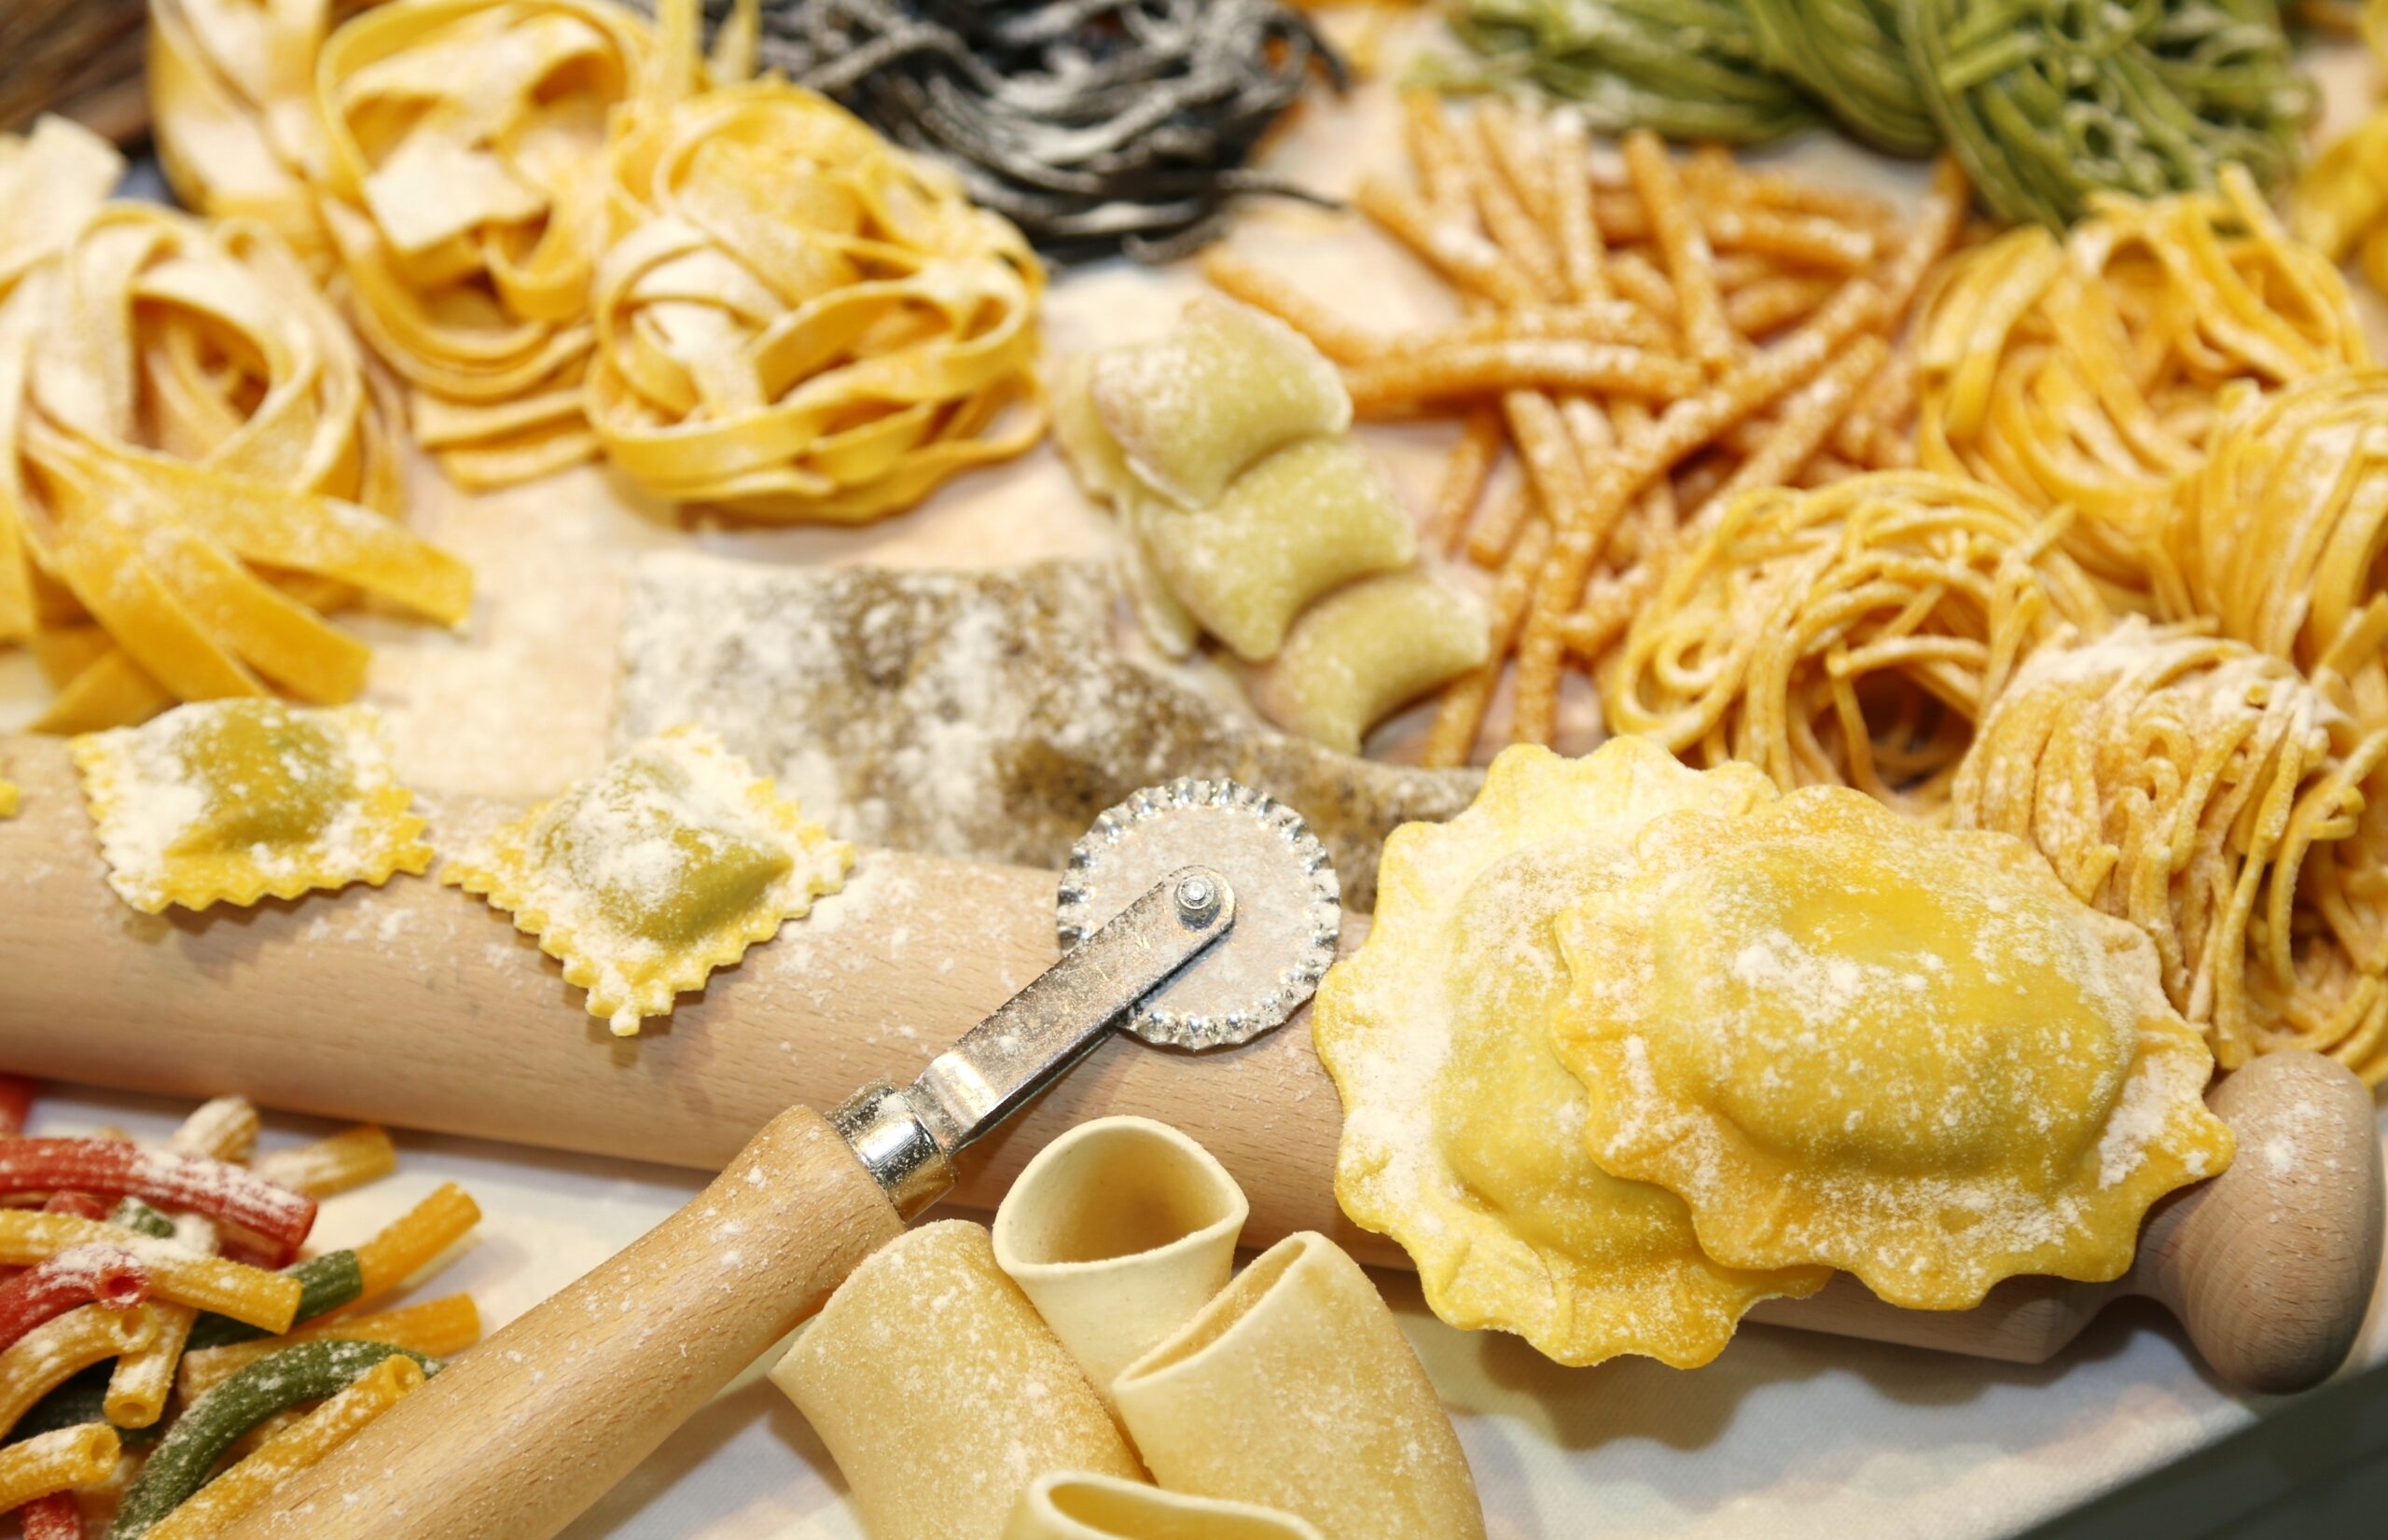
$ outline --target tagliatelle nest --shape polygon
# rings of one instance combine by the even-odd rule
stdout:
[[[294,6],[274,0],[151,0],[145,76],[153,138],[161,169],[180,203],[205,215],[253,217],[271,228],[319,278],[334,270],[335,257],[312,189],[325,173],[325,144],[313,108],[312,64],[334,19],[330,2]]]
[[[2376,1085],[2388,1076],[2388,905],[2379,874],[2388,853],[2388,728],[2365,729],[2290,664],[2230,640],[2154,629],[2135,617],[2104,637],[2038,653],[2002,693],[1956,779],[1951,807],[1958,826],[2004,830],[2032,839],[2078,897],[2137,924],[2156,942],[2167,994],[2187,1019],[2204,1029],[2219,1063],[2235,1068],[2252,1053],[2292,1047],[2328,1051]]]
[[[2228,635],[2293,662],[2311,678],[2331,673],[2347,681],[2355,714],[2367,728],[2388,724],[2388,600],[2378,562],[2388,538],[2388,373],[2366,369],[2317,375],[2265,397],[2246,389],[2225,400],[2203,467],[2177,482],[2158,519],[2154,586],[2159,612],[2180,621],[2209,617]]]
[[[595,340],[588,311],[590,282],[603,242],[609,119],[624,104],[666,90],[665,71],[694,75],[692,54],[667,54],[644,19],[608,0],[413,0],[364,11],[325,42],[313,73],[326,150],[319,198],[359,334],[410,386],[413,435],[461,484],[490,487],[530,479],[596,455],[600,443],[584,418],[580,387]]]
[[[142,720],[174,701],[282,692],[310,702],[343,702],[361,689],[368,649],[323,618],[362,590],[451,624],[463,620],[471,600],[467,570],[395,523],[402,475],[389,403],[377,395],[351,338],[287,248],[264,227],[240,220],[213,225],[146,204],[115,203],[93,213],[58,254],[30,268],[0,308],[0,639],[26,638],[62,692],[41,726],[76,731]]]
[[[641,109],[613,152],[608,247],[594,282],[595,359],[587,389],[590,424],[615,463],[648,492],[676,500],[722,505],[749,517],[862,520],[907,507],[960,468],[1017,455],[1041,437],[1047,415],[1035,370],[1041,267],[1011,225],[969,204],[951,172],[894,148],[826,98],[775,81],[760,81]]]
[[[2069,505],[2077,515],[2065,547],[2101,579],[2130,594],[2145,590],[2151,520],[2176,479],[2201,465],[2222,386],[2242,380],[2264,388],[2370,361],[2345,282],[2326,257],[2287,236],[2245,173],[2226,167],[2219,190],[2144,201],[2107,197],[2062,241],[2038,229],[2018,229],[1963,257],[1923,320],[1921,462],[2004,487],[2042,510]]]
[[[2094,585],[2055,545],[2065,520],[2034,512],[1990,486],[1923,472],[1886,472],[1845,479],[1813,491],[1770,489],[1740,497],[1671,570],[1600,680],[1610,730],[1650,735],[1696,765],[1744,760],[1764,769],[1781,787],[1842,784],[1923,816],[1936,816],[1977,721],[2020,659],[2066,623],[2094,632],[2106,622]]]

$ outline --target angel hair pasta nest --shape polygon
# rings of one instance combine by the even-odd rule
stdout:
[[[1159,261],[1199,247],[1217,232],[1236,197],[1248,192],[1304,196],[1297,187],[1245,168],[1257,145],[1318,72],[1340,89],[1345,66],[1300,13],[1274,0],[1039,0],[1026,4],[952,0],[765,0],[759,61],[839,101],[897,143],[953,165],[974,201],[1012,219],[1039,249],[1063,261],[1126,253]],[[730,0],[705,0],[716,21],[730,11]]]

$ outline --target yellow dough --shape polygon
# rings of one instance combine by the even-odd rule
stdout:
[[[563,964],[564,979],[588,991],[587,1008],[623,1036],[636,1034],[643,1016],[669,1014],[676,992],[700,989],[715,967],[734,964],[750,946],[771,939],[785,921],[808,914],[814,897],[837,892],[853,860],[853,847],[831,839],[706,730],[682,726],[644,741],[592,777],[497,830],[479,847],[444,864],[439,880],[488,897]]]
[[[409,812],[412,794],[396,779],[381,738],[378,714],[360,707],[305,709],[260,698],[183,705],[143,726],[78,737],[72,744],[115,889],[132,908],[154,914],[174,904],[198,909],[222,899],[239,906],[360,881],[378,886],[398,871],[420,875],[431,862],[432,849],[420,839],[426,821]]]
[[[1519,745],[1498,756],[1475,804],[1447,825],[1406,825],[1386,842],[1375,923],[1360,951],[1330,970],[1314,1004],[1313,1037],[1345,1104],[1336,1193],[1355,1222],[1397,1240],[1416,1261],[1428,1303],[1446,1323],[1516,1331],[1558,1362],[1581,1365],[1632,1352],[1688,1368],[1715,1356],[1748,1307],[1770,1296],[1812,1294],[1827,1276],[1823,1267],[1738,1271],[1703,1256],[1684,1203],[1661,1188],[1608,1175],[1593,1164],[1580,1132],[1590,1116],[1585,1089],[1553,1053],[1548,1033],[1571,987],[1553,923],[1581,895],[1612,888],[1630,871],[1633,837],[1655,818],[1686,810],[1732,816],[1772,798],[1771,784],[1747,765],[1695,773],[1646,740],[1616,739],[1581,761]]]
[[[1368,730],[1397,709],[1445,682],[1483,664],[1491,651],[1487,616],[1480,603],[1422,571],[1412,570],[1378,576],[1352,583],[1311,607],[1293,627],[1276,658],[1254,679],[1254,702],[1270,721],[1341,753],[1358,754]]]
[[[1304,438],[1342,434],[1351,423],[1351,403],[1337,370],[1316,349],[1282,322],[1244,306],[1207,295],[1189,303],[1177,328],[1151,341],[1107,351],[1095,358],[1087,385],[1093,408],[1130,468],[1157,493],[1185,507],[1214,504],[1236,478],[1271,451]]]
[[[1304,607],[1354,578],[1407,566],[1417,557],[1414,529],[1395,491],[1364,450],[1343,439],[1313,438],[1279,450],[1237,477],[1215,504],[1196,509],[1147,508],[1134,526],[1155,568],[1174,597],[1203,628],[1247,662],[1273,657]]]
[[[1751,1268],[1823,1263],[1852,1271],[1885,1300],[1911,1309],[1966,1309],[1998,1280],[2020,1272],[2107,1281],[2129,1267],[2144,1212],[2159,1196],[2221,1171],[2231,1156],[2231,1134],[2201,1100],[2214,1065],[2203,1040],[2164,1000],[2153,946],[2134,925],[2096,913],[2067,892],[2037,853],[2009,836],[1931,830],[1844,788],[1810,788],[1741,811],[1685,812],[1645,827],[1617,880],[1576,902],[1556,927],[1575,987],[1554,1034],[1558,1053],[1591,1089],[1584,1131],[1592,1158],[1612,1173],[1663,1185],[1689,1203],[1702,1248],[1721,1261]]]

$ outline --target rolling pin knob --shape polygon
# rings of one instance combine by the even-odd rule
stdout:
[[[2150,1215],[2134,1266],[2118,1288],[2157,1299],[2181,1321],[2201,1354],[2218,1376],[2234,1386],[2276,1394],[2304,1390],[2323,1381],[2346,1359],[2365,1317],[2381,1264],[2383,1217],[2382,1166],[2372,1096],[2353,1072],[2323,1055],[2299,1051],[2261,1056],[2227,1077],[2209,1097],[2212,1106],[2234,1131],[2237,1152],[2222,1175],[2173,1196]]]

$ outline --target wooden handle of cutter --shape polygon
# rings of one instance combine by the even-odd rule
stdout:
[[[0,761],[24,787],[24,812],[0,827],[0,1068],[186,1098],[238,1091],[276,1108],[716,1170],[782,1106],[832,1106],[872,1079],[908,1082],[931,1057],[1053,960],[1053,874],[882,852],[866,853],[847,889],[634,1039],[612,1039],[529,940],[483,903],[420,878],[231,911],[139,917],[110,893],[71,767],[54,742],[0,741]],[[2230,1078],[2216,1095],[2225,1116],[2289,1063],[2335,1088],[2311,1099],[2328,1115],[2285,1121],[2286,1170],[2313,1185],[2294,1209],[2212,1200],[2273,1170],[2272,1135],[2242,1131],[2240,1162],[2204,1197],[2174,1200],[2153,1221],[2140,1264],[2120,1286],[2013,1279],[1970,1312],[1903,1312],[1841,1278],[1812,1300],[1760,1306],[1761,1321],[2033,1363],[2055,1353],[2119,1290],[2149,1293],[2184,1316],[2219,1370],[2246,1385],[2295,1381],[2358,1326],[2378,1247],[2380,1169],[2369,1098],[2347,1072],[2306,1055],[2278,1055]],[[1030,1156],[1073,1124],[1127,1112],[1175,1124],[1219,1157],[1251,1199],[1250,1244],[1319,1228],[1370,1262],[1406,1267],[1398,1248],[1349,1224],[1331,1196],[1340,1103],[1297,1020],[1243,1048],[1190,1057],[1110,1041],[963,1160],[956,1203],[991,1208]],[[436,844],[504,810],[454,799],[434,812]],[[2240,1344],[2228,1323],[2242,1304],[2252,1319]],[[1355,945],[1366,922],[1347,917],[1346,946]]]
[[[902,1231],[902,1221],[837,1133],[819,1115],[800,1107],[783,1113],[756,1136],[710,1186],[646,1236],[462,1357],[317,1465],[277,1490],[269,1505],[226,1531],[227,1540],[548,1540],[613,1486],[719,1389],[821,1304],[855,1265]]]

